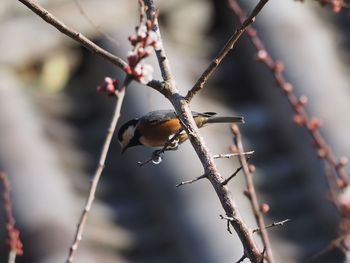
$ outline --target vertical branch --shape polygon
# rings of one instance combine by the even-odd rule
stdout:
[[[275,261],[273,257],[271,246],[267,232],[266,227],[263,216],[262,209],[259,204],[255,189],[253,180],[251,170],[248,165],[246,157],[243,153],[244,153],[244,149],[242,141],[242,137],[239,129],[237,125],[232,125],[232,131],[235,137],[235,145],[236,143],[238,153],[241,153],[239,158],[242,168],[246,182],[247,189],[246,194],[251,204],[254,215],[259,228],[259,232],[261,236],[264,246],[267,261],[270,263],[274,263]]]
[[[120,112],[121,108],[124,98],[125,94],[125,90],[131,80],[127,76],[123,84],[121,89],[114,92],[115,97],[116,96],[117,100],[114,111],[107,133],[101,152],[96,170],[91,181],[89,195],[86,202],[84,209],[81,214],[73,242],[70,248],[69,254],[66,263],[72,263],[73,261],[81,240],[85,225],[86,224],[91,207],[95,198],[95,195],[99,181],[105,166],[105,162],[115,129],[120,116]]]
[[[23,255],[23,245],[19,237],[20,233],[18,229],[15,226],[16,221],[15,221],[12,210],[12,204],[10,194],[11,186],[10,182],[8,178],[4,173],[0,172],[0,181],[3,185],[3,194],[2,194],[4,209],[5,209],[6,223],[7,235],[8,233],[8,238],[7,242],[10,248],[10,250],[8,259],[8,263],[15,263],[16,257],[18,255]]]
[[[154,21],[154,25],[153,30],[157,35],[159,41],[158,45],[159,45],[158,49],[156,50],[156,54],[159,64],[161,72],[162,77],[165,82],[173,81],[173,74],[172,76],[170,65],[164,49],[162,38],[159,27],[158,20],[156,13],[155,5],[154,5],[152,0],[144,0],[144,2],[148,9],[146,13],[148,21],[149,20]],[[173,86],[176,83],[172,83]]]

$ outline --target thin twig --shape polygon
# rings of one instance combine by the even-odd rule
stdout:
[[[14,263],[16,262],[17,252],[14,250],[10,250],[8,259],[8,263]]]
[[[74,261],[74,257],[76,253],[79,246],[87,219],[92,206],[99,181],[105,166],[105,162],[115,129],[120,116],[120,112],[122,104],[124,99],[126,87],[129,85],[130,81],[129,77],[126,77],[124,81],[123,85],[121,89],[116,91],[115,95],[117,99],[114,111],[107,133],[101,152],[96,170],[91,181],[89,193],[84,209],[79,220],[73,243],[70,248],[69,254],[66,262],[71,263]]]
[[[206,178],[206,177],[205,173],[204,175],[199,176],[191,180],[185,181],[182,182],[176,185],[176,187],[179,187],[187,184],[191,184],[201,179]]]
[[[255,152],[254,151],[251,151],[242,153],[237,153],[221,154],[213,155],[214,160],[215,159],[226,158],[228,159],[232,157],[240,156],[242,154],[247,155],[251,155]]]
[[[320,257],[330,252],[336,248],[340,248],[342,243],[346,237],[346,235],[342,235],[336,238],[337,239],[332,240],[330,244],[319,252],[314,255],[313,255],[307,259],[306,258],[306,262],[310,262],[315,260]],[[346,254],[345,252],[344,254]]]
[[[226,179],[221,183],[224,185],[228,184],[228,182],[234,178],[243,167],[242,164],[240,167],[236,169],[236,170],[231,176]],[[248,162],[250,158],[248,156],[246,160]]]
[[[195,150],[201,162],[204,169],[204,173],[207,177],[213,186],[227,215],[231,216],[235,219],[230,222],[241,240],[245,253],[252,263],[258,263],[263,258],[252,236],[252,234],[241,218],[228,187],[221,184],[224,180],[218,171],[213,159],[202,137],[198,134],[198,129],[191,113],[188,103],[184,97],[180,95],[175,83],[163,45],[158,23],[157,19],[154,20],[154,30],[156,33],[160,42],[159,49],[156,53],[162,76],[165,84],[165,87],[162,94],[167,97],[172,104],[189,138],[191,143]],[[146,12],[148,19],[154,18],[155,11],[155,7],[152,0],[144,0],[145,4],[148,8]]]
[[[294,120],[298,125],[303,126],[310,135],[315,143],[318,156],[331,165],[336,172],[338,178],[342,181],[339,185],[342,187],[348,186],[349,177],[340,158],[340,161],[334,154],[329,144],[319,131],[316,119],[311,117],[305,110],[304,106],[305,102],[296,96],[293,92],[294,88],[292,84],[288,83],[283,73],[284,67],[282,63],[274,60],[269,54],[264,44],[258,35],[256,30],[250,26],[245,31],[249,37],[250,40],[257,52],[258,60],[262,62],[267,68],[269,68],[275,79],[277,85],[286,96],[288,101],[296,115]],[[230,7],[240,20],[241,21],[245,21],[246,15],[236,0],[229,0]]]
[[[252,175],[247,162],[245,155],[240,155],[240,162],[243,168],[243,172],[246,180],[247,192],[249,196],[249,200],[251,204],[254,214],[257,223],[260,229],[260,232],[263,244],[266,251],[266,258],[269,263],[275,262],[273,256],[272,251],[263,216],[262,212],[261,212],[253,181]],[[235,143],[237,147],[238,152],[244,152],[241,134],[237,125],[233,125],[232,130],[235,137]]]
[[[269,0],[260,0],[249,16],[242,24],[240,28],[236,30],[222,49],[212,61],[202,74],[191,90],[187,92],[186,99],[189,103],[196,93],[202,89],[209,78],[219,65],[224,58],[234,46],[237,42],[240,37],[249,25],[250,25],[255,21],[256,17],[265,5]]]
[[[291,221],[291,219],[286,219],[278,222],[274,222],[270,224],[265,226],[265,230],[266,229],[272,228],[278,226],[282,226],[286,223]],[[261,232],[260,229],[261,228],[257,228],[255,229],[251,232],[256,233]]]
[[[32,0],[17,0],[27,6],[31,10],[35,13],[45,21],[50,24],[62,33],[66,35],[79,43],[89,50],[94,54],[96,54],[122,69],[125,72],[128,65],[127,62],[94,43],[81,33],[71,28],[66,25],[47,10],[40,5],[36,2]],[[164,88],[164,84],[156,80],[154,80],[147,83],[147,87],[148,86],[156,90],[161,92]]]

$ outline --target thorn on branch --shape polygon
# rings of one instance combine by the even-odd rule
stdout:
[[[232,217],[228,217],[230,216],[220,214],[219,217],[220,215],[220,219],[230,221],[230,222],[234,220],[234,218]]]
[[[253,154],[255,152],[253,151],[248,151],[250,152],[237,153],[221,154],[213,155],[213,158],[216,159],[225,158],[229,159],[229,158],[238,156],[242,155],[246,155],[248,156]]]
[[[220,219],[228,221],[227,222],[227,230],[231,235],[232,233],[230,226],[231,221],[235,220],[234,219],[234,218],[226,216],[227,215],[221,215],[220,213],[219,217],[220,215]]]
[[[191,184],[199,180],[208,177],[205,175],[206,174],[202,175],[191,180],[185,181],[182,182],[176,185],[176,187],[179,187],[187,184]]]
[[[286,219],[278,222],[274,222],[268,225],[266,225],[265,229],[274,228],[272,227],[282,226],[287,223],[291,221],[291,219]],[[260,231],[260,228],[257,228],[253,230],[252,233],[260,233],[261,229]]]
[[[235,172],[229,177],[222,182],[222,185],[227,185],[229,181],[233,179],[238,173],[238,172],[242,170],[243,166],[242,165],[238,168],[237,168]],[[249,161],[250,157],[247,157],[247,162]],[[242,154],[237,154],[240,155]]]

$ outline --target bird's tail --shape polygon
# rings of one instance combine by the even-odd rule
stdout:
[[[244,123],[244,118],[242,117],[224,117],[216,116],[213,116],[209,117],[206,123]]]

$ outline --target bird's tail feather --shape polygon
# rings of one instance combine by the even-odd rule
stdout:
[[[242,117],[228,117],[212,116],[213,117],[209,117],[206,123],[244,123],[244,118]]]

